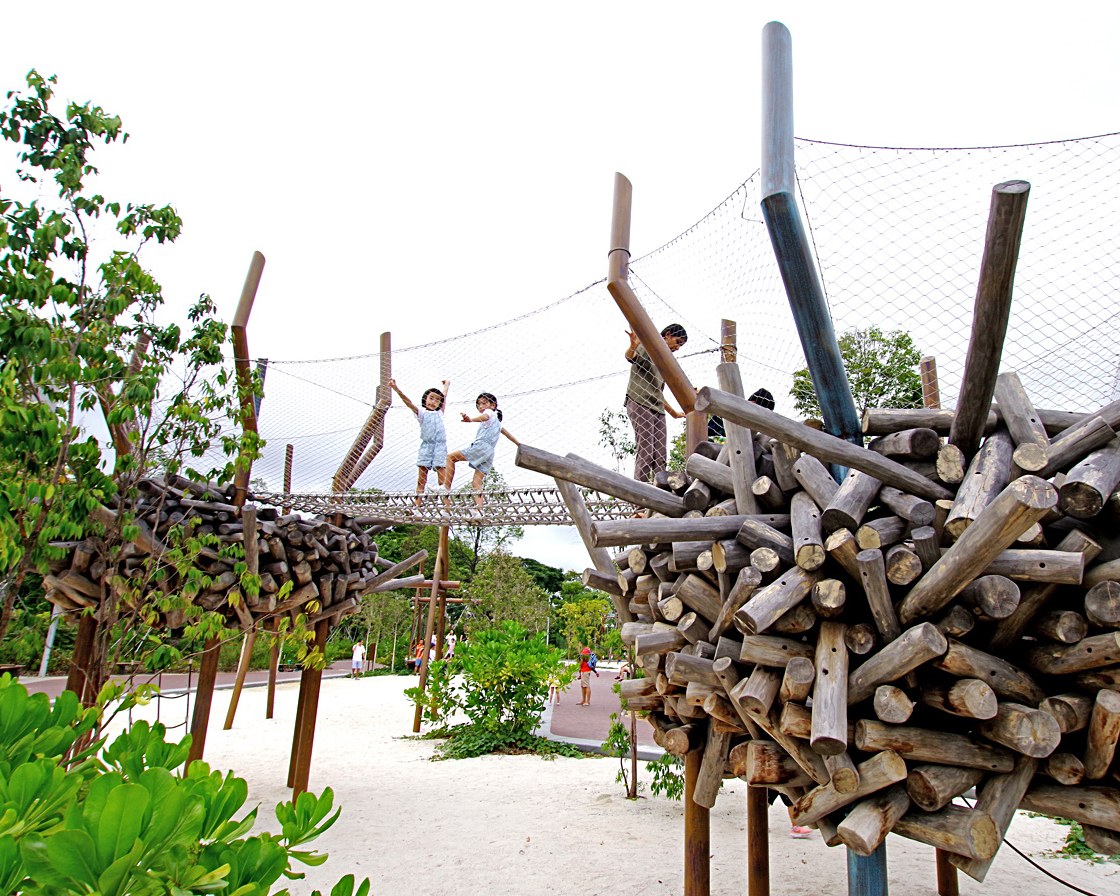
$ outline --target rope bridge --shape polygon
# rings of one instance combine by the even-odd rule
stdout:
[[[446,496],[450,506],[445,506],[439,498],[426,494],[418,508],[414,492],[374,494],[355,492],[336,494],[291,494],[254,492],[255,500],[312,514],[327,515],[340,512],[357,519],[364,525],[392,525],[409,523],[478,526],[572,525],[572,520],[557,487],[528,487],[478,493],[472,490],[458,491]],[[640,509],[627,502],[590,490],[581,490],[592,518],[597,521],[626,519]],[[474,496],[483,494],[485,503],[476,516]]]

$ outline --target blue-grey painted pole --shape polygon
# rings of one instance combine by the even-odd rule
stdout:
[[[829,311],[814,263],[795,197],[792,83],[792,44],[789,30],[780,22],[770,22],[763,29],[762,163],[761,167],[762,209],[823,417],[825,429],[832,435],[862,445],[861,424],[850,389]]]
[[[886,843],[885,841],[869,856],[861,856],[848,849],[847,853],[848,869],[848,896],[888,896]]]

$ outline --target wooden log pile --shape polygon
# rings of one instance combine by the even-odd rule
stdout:
[[[178,475],[166,478],[150,477],[137,482],[138,499],[134,506],[136,534],[110,556],[101,537],[60,544],[67,552],[43,580],[47,599],[68,614],[92,608],[101,622],[112,597],[114,618],[129,611],[128,596],[138,591],[143,597],[180,592],[186,577],[170,561],[168,541],[173,526],[187,526],[192,534],[212,536],[218,541],[202,548],[193,564],[210,582],[193,597],[194,605],[224,614],[229,627],[249,630],[263,620],[306,613],[309,626],[328,618],[332,625],[357,609],[363,594],[414,586],[423,581],[424,576],[399,577],[427,557],[425,550],[397,564],[379,558],[376,544],[359,519],[340,517],[341,525],[324,518],[305,518],[296,513],[284,515],[276,508],[247,503],[239,508],[233,504],[234,484],[199,483]],[[260,576],[260,589],[255,595],[244,588],[235,567],[243,557],[231,558],[222,549],[231,544],[241,545],[248,572]],[[157,625],[175,631],[187,622],[187,609],[178,607],[159,612]],[[92,516],[109,530],[120,529],[117,509],[99,507]],[[292,583],[284,596],[279,596],[285,584]],[[115,606],[124,597],[125,606]]]
[[[855,446],[716,389],[700,389],[696,407],[751,432],[737,446],[703,443],[681,471],[657,475],[655,487],[621,482],[585,461],[520,446],[518,465],[595,487],[646,508],[644,518],[590,524],[587,539],[591,548],[626,548],[614,556],[618,577],[589,568],[584,583],[605,590],[627,609],[622,634],[646,677],[621,683],[629,709],[645,713],[658,744],[675,755],[704,751],[694,801],[713,806],[722,778],[733,776],[786,794],[793,823],[818,826],[826,841],[868,856],[891,831],[948,852],[954,865],[982,881],[1017,807],[1072,819],[1084,825],[1087,842],[1108,853],[1120,842],[1120,550],[1120,437],[1120,403],[1090,414],[1034,410],[1014,374],[1003,374],[978,449],[970,456],[943,440],[953,427],[954,412],[873,410],[864,418],[868,447]],[[978,796],[971,808],[952,801],[974,787]],[[744,450],[754,463],[731,462]]]

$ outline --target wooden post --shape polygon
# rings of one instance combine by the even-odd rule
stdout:
[[[923,407],[933,409],[940,408],[940,397],[936,361],[935,356],[925,356],[920,359],[919,366],[923,395]]]
[[[220,652],[221,642],[217,637],[210,637],[205,643],[196,691],[196,697],[191,726],[192,741],[185,768],[196,759],[201,759],[203,755]]]
[[[265,257],[258,251],[254,251],[250,265],[231,327],[237,381],[240,401],[242,430],[257,433],[257,415],[252,393],[252,378],[247,341],[246,328],[265,263]],[[245,502],[251,469],[251,461],[243,454],[238,460],[234,481],[235,490],[233,504],[239,507]]]
[[[391,334],[385,331],[380,338],[380,368],[381,384],[377,387],[374,404],[369,415],[337,470],[332,481],[332,492],[339,493],[347,491],[383,447],[384,417],[391,404],[391,390],[387,383],[391,373]]]
[[[65,689],[73,692],[84,706],[92,705],[92,699],[87,699],[85,695],[89,689],[87,685],[90,678],[90,662],[97,625],[93,612],[85,612],[80,615],[77,632]]]
[[[256,638],[256,629],[252,628],[245,632],[240,659],[236,674],[235,682],[225,720],[222,730],[228,730],[232,727],[244,682],[249,665]]]
[[[975,453],[984,430],[993,397],[1011,306],[1014,276],[1020,247],[1030,186],[1026,181],[1016,180],[996,185],[993,189],[970,340],[960,392],[950,434],[950,443],[957,446],[968,456]]]
[[[423,645],[419,686],[421,693],[425,691],[429,672],[431,645],[435,630],[439,586],[447,561],[449,526],[440,526],[440,534],[437,555],[432,573],[432,587],[428,607],[428,614]],[[423,708],[418,702],[414,715],[413,732],[420,733]]]
[[[762,82],[762,156],[761,163],[762,209],[827,431],[854,444],[862,445],[862,430],[843,364],[831,318],[816,270],[795,197],[792,40],[788,29],[780,22],[769,22],[762,30],[763,71]]]
[[[608,281],[628,279],[628,265],[630,254],[630,233],[632,202],[632,184],[622,173],[615,172],[610,247],[608,253]]]
[[[322,668],[308,670],[307,682],[308,686],[307,697],[297,730],[299,745],[293,784],[293,800],[308,789],[312,750],[315,731],[322,675]],[[324,653],[330,625],[329,619],[323,619],[316,623],[315,638],[315,648]]]
[[[885,841],[869,856],[861,856],[850,849],[847,850],[848,888],[848,896],[888,896],[886,843]]]
[[[291,492],[292,468],[293,464],[294,446],[290,443],[286,445],[284,470],[283,479],[283,493],[288,496]],[[291,505],[287,504],[282,509],[283,516],[291,513]]]
[[[721,337],[720,341],[721,357],[721,363],[737,363],[737,325],[735,321],[726,319],[721,319]]]
[[[278,635],[278,621],[274,618],[270,626],[271,637],[268,681],[266,703],[266,719],[273,719],[275,696],[276,680],[279,662],[280,650]]]
[[[257,507],[253,503],[243,506],[241,516],[243,531],[244,556],[247,573],[253,576],[259,576],[259,557],[257,535],[258,531],[257,520]],[[256,636],[255,623],[246,630],[233,690],[223,729],[228,730],[232,727],[244,682],[249,667]],[[239,599],[244,603],[246,599],[242,594]]]
[[[684,796],[685,846],[684,896],[710,896],[710,810],[696,803],[693,799],[703,760],[703,749],[694,749],[685,754],[685,792]]]
[[[310,687],[309,682],[310,670],[302,667],[301,672],[299,693],[297,699],[297,704],[287,782],[288,788],[294,788],[296,783],[300,748],[302,737],[303,723]]]
[[[764,786],[748,786],[746,800],[747,838],[748,896],[770,896],[768,824],[768,789]]]

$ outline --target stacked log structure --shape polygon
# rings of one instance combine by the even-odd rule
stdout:
[[[104,550],[105,540],[98,537],[58,545],[67,551],[43,580],[47,598],[65,613],[76,614],[89,608],[101,622],[107,617],[108,598],[113,598],[113,618],[128,612],[129,606],[117,606],[117,599],[138,589],[145,597],[156,590],[168,594],[179,591],[184,580],[166,557],[171,527],[184,525],[192,534],[213,536],[217,541],[203,547],[193,563],[211,582],[192,599],[196,606],[224,614],[228,627],[248,631],[263,621],[306,612],[309,627],[325,619],[335,625],[343,616],[356,611],[364,594],[418,585],[424,576],[399,577],[426,557],[425,551],[397,564],[379,558],[371,533],[379,530],[375,520],[342,517],[308,518],[251,503],[235,506],[233,484],[198,483],[181,476],[143,478],[137,484],[138,499],[132,506],[136,535],[112,552]],[[241,545],[248,572],[260,575],[260,590],[255,596],[243,588],[235,567],[241,560],[221,551],[229,544]],[[161,612],[156,625],[171,630],[181,629],[187,620],[187,610],[180,607]],[[119,528],[117,509],[102,506],[92,515],[108,529]],[[284,584],[292,586],[280,597]]]
[[[1111,852],[1120,840],[1120,549],[1120,438],[1120,403],[1089,414],[1034,409],[1013,374],[1001,375],[981,443],[971,457],[947,441],[955,416],[948,410],[870,410],[865,417],[866,449],[714,389],[700,389],[696,408],[749,429],[755,479],[738,483],[728,447],[703,442],[681,471],[659,474],[652,485],[639,484],[577,458],[520,446],[518,465],[606,492],[645,510],[636,519],[590,523],[585,537],[593,548],[614,549],[618,576],[589,568],[584,582],[611,593],[644,677],[621,683],[629,710],[645,713],[657,743],[672,754],[703,753],[693,799],[710,808],[726,776],[781,791],[790,799],[793,823],[818,826],[827,842],[870,856],[890,831],[946,851],[957,868],[982,881],[1018,807],[1078,821],[1090,845]],[[978,796],[971,806],[953,800],[974,788]]]

